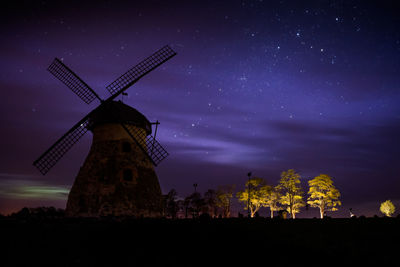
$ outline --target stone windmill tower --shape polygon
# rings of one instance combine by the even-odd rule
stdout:
[[[42,174],[46,174],[73,145],[89,130],[93,133],[92,144],[88,156],[80,169],[69,194],[66,210],[68,216],[135,216],[156,217],[161,215],[161,190],[154,168],[169,154],[155,139],[159,122],[152,123],[139,111],[114,99],[145,75],[177,54],[169,46],[165,46],[132,68],[105,88],[112,94],[107,100],[102,100],[93,90],[65,65],[60,60],[55,59],[48,69],[51,73],[66,85],[86,103],[90,103],[97,98],[101,104],[82,119],[75,125],[33,163]],[[150,135],[155,124],[154,136]]]

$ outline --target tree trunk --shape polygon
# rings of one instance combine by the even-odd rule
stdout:
[[[320,216],[322,220],[324,217],[324,208],[322,205],[320,208]]]
[[[230,216],[230,211],[231,201],[232,200],[228,199],[228,204],[226,210],[226,218],[229,218]]]
[[[255,206],[253,207],[251,207],[251,218],[254,218],[256,213],[259,209],[259,207]]]
[[[272,219],[274,216],[274,212],[272,208],[270,208],[271,216]]]

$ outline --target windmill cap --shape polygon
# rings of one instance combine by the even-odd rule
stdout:
[[[125,124],[134,125],[143,129],[146,130],[147,135],[151,134],[152,130],[151,128],[151,124],[147,118],[141,113],[135,109],[125,104],[120,101],[111,101],[109,102],[105,102],[95,109],[90,116],[91,125],[90,129],[92,129],[99,125],[103,124],[116,123],[121,123]]]

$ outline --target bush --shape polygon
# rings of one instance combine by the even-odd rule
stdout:
[[[65,216],[65,211],[62,209],[57,209],[54,207],[46,207],[30,208],[24,207],[19,211],[15,213],[12,213],[11,216],[12,218],[21,219],[45,219],[60,218],[64,218]]]

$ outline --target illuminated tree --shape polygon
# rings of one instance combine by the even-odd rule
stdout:
[[[265,207],[269,207],[271,214],[271,218],[275,217],[274,216],[274,211],[277,211],[281,209],[279,205],[280,199],[281,199],[281,195],[278,190],[279,189],[273,188],[272,187],[267,197]]]
[[[236,185],[229,185],[225,186],[222,186],[218,187],[216,194],[216,205],[219,207],[223,209],[223,217],[228,218],[230,217],[230,215],[231,201],[233,197],[233,193],[235,186]]]
[[[250,217],[254,217],[255,213],[262,207],[266,205],[268,195],[272,189],[272,187],[266,184],[265,180],[261,178],[253,178],[246,182],[245,186],[246,186],[245,190],[237,193],[238,200],[246,204],[244,208],[246,211],[249,205],[250,211]]]
[[[340,193],[335,187],[330,176],[325,174],[320,174],[320,175],[309,181],[309,188],[308,195],[309,195],[307,203],[312,207],[319,208],[320,212],[320,216],[322,219],[327,211],[334,211],[338,210],[337,207],[341,205],[341,202],[339,201]]]
[[[380,210],[385,216],[390,217],[395,211],[395,207],[393,203],[389,200],[385,200],[387,201],[381,203]]]
[[[303,199],[302,192],[300,184],[300,175],[296,173],[292,168],[287,171],[283,171],[281,174],[281,178],[277,187],[278,190],[281,191],[282,195],[280,199],[280,203],[285,206],[287,210],[291,215],[294,220],[296,213],[300,212],[301,207],[305,206]]]

